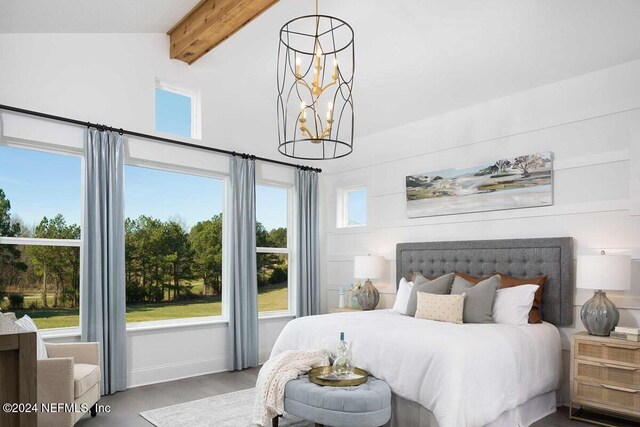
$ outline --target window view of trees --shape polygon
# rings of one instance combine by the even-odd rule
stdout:
[[[221,315],[223,283],[223,182],[219,179],[146,168],[126,166],[125,277],[127,312],[127,322],[133,322]],[[74,188],[65,181],[67,191],[62,202],[41,208],[38,190],[53,171],[39,173],[38,182],[25,187],[17,187],[14,183],[25,179],[18,171],[5,168],[0,174],[0,237],[9,238],[0,243],[0,310],[15,312],[18,317],[28,313],[41,329],[79,326],[81,230],[72,206],[80,203],[79,186]],[[266,248],[267,252],[257,254],[259,306],[260,311],[286,310],[288,305],[287,194],[287,189],[268,187],[272,190],[262,194],[256,230],[258,247]],[[13,162],[10,156],[1,152],[0,164]],[[46,164],[55,164],[57,155],[46,154]],[[79,166],[74,172],[80,180],[79,157],[73,157]],[[62,213],[51,216],[37,216],[58,210]],[[14,244],[10,238],[27,238]],[[17,201],[17,212],[8,194]],[[25,215],[26,222],[17,213]]]
[[[4,244],[0,246],[0,308],[13,311],[19,316],[25,313],[37,319],[48,319],[37,322],[43,327],[76,326],[78,322],[80,259],[78,246],[13,245]],[[80,227],[75,224],[68,225],[60,214],[51,219],[45,217],[32,229],[11,218],[11,202],[7,198],[4,192],[0,187],[0,237],[23,237],[39,239],[80,239]],[[48,321],[54,317],[56,321]]]
[[[178,220],[163,221],[149,216],[141,216],[136,219],[127,218],[125,225],[126,233],[125,250],[127,311],[127,322],[190,317],[221,315],[222,281],[222,213],[208,220],[199,222],[189,230]]]
[[[288,309],[288,241],[287,232],[288,210],[288,192],[287,188],[258,185],[256,189],[256,215],[257,221],[262,220],[272,228],[268,230],[260,221],[256,225],[256,245],[258,249],[257,259],[258,310],[262,312],[273,311],[283,311]]]

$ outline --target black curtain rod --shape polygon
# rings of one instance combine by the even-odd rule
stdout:
[[[104,130],[115,131],[122,135],[127,135],[135,137],[158,141],[166,143],[228,155],[242,157],[285,166],[294,167],[301,169],[314,171],[320,173],[322,169],[302,165],[294,164],[278,160],[256,156],[245,153],[239,153],[232,151],[185,142],[168,138],[161,137],[128,130],[120,128],[115,128],[108,126],[90,122],[86,122],[66,117],[58,116],[30,110],[0,104],[0,110],[4,110],[16,113],[33,116],[90,128],[95,128],[99,130]]]

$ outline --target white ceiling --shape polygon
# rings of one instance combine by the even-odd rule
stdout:
[[[640,1],[636,0],[348,0],[320,0],[320,12],[341,17],[353,26],[356,36],[356,77],[354,88],[356,135],[361,136],[427,117],[640,58]],[[204,74],[213,69],[239,84],[221,88],[217,95],[224,98],[224,108],[255,119],[255,126],[244,130],[247,142],[263,139],[266,131],[275,133],[276,57],[279,29],[288,19],[313,12],[314,0],[282,0],[273,7],[193,65],[193,71]],[[1,0],[0,5],[0,32],[165,32],[195,4],[198,0],[102,0]]]
[[[0,33],[165,33],[182,17],[197,4],[200,0],[0,0]]]
[[[413,121],[640,58],[640,1],[636,0],[379,0],[321,0],[319,11],[341,17],[352,25],[355,31],[356,69],[354,88],[356,135],[361,136]],[[275,122],[276,67],[277,35],[282,24],[290,18],[313,11],[313,0],[282,0],[263,15],[196,63],[192,67],[222,67],[244,84],[234,88],[238,104],[226,98],[230,106],[246,110],[259,121]],[[247,104],[247,100],[261,101]]]

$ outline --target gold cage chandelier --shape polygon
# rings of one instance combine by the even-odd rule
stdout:
[[[309,160],[323,160],[343,157],[353,152],[354,121],[352,91],[355,66],[354,33],[351,26],[339,18],[319,14],[316,0],[316,14],[298,17],[288,22],[281,28],[278,55],[278,95],[277,106],[278,116],[279,152],[288,157]]]

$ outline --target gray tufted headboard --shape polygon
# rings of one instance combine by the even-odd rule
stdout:
[[[427,277],[456,272],[479,276],[486,276],[497,272],[520,278],[528,278],[543,275],[548,276],[544,289],[541,311],[543,320],[558,326],[573,324],[573,238],[566,238],[547,238],[496,240],[407,243],[398,244],[396,251],[396,284],[403,277],[409,279],[412,272],[419,272]]]

